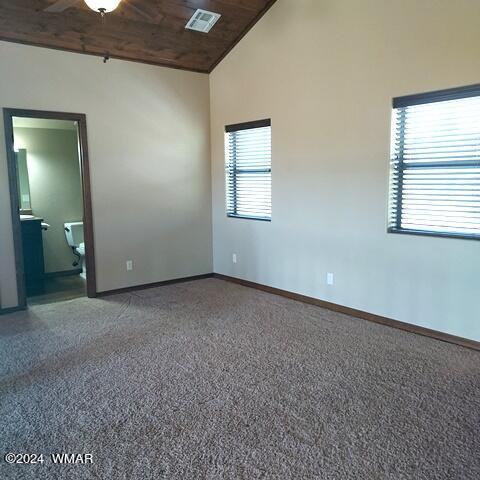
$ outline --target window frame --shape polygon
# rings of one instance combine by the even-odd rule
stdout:
[[[408,229],[401,227],[402,204],[403,196],[401,180],[397,193],[393,195],[391,187],[392,173],[390,168],[389,175],[389,200],[387,220],[387,233],[446,238],[451,238],[467,240],[480,240],[480,234],[457,233],[422,230]],[[466,86],[398,97],[393,98],[392,103],[392,110],[418,105],[427,104],[474,97],[480,97],[480,84],[476,84]],[[395,226],[389,226],[390,217],[391,201],[397,202]],[[438,164],[432,162],[428,168],[438,168]],[[401,170],[400,178],[403,178],[404,166]],[[391,129],[392,133],[396,125],[392,123]],[[399,164],[403,165],[403,156]]]
[[[253,129],[269,127],[271,130],[271,119],[258,120],[227,125],[226,124],[224,134],[234,134],[238,132]],[[226,174],[225,196],[226,202],[226,214],[227,218],[233,218],[266,222],[272,222],[272,214],[270,210],[270,217],[266,217],[246,215],[235,213],[230,213],[228,209],[228,198],[229,192],[228,179]],[[236,164],[233,169],[234,173],[234,190],[233,188],[234,205],[236,205],[237,191],[236,186],[236,177],[238,169],[237,169]],[[270,167],[268,168],[255,169],[252,173],[272,173],[271,157],[270,159]],[[224,161],[225,167],[229,164],[230,158],[226,157]],[[240,173],[250,173],[250,171],[244,171]],[[271,205],[271,191],[270,193],[270,207]],[[237,211],[235,206],[233,211]]]

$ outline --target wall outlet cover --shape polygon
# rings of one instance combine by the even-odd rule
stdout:
[[[131,260],[127,260],[126,263],[126,267],[127,271],[129,271],[133,270],[133,261]]]
[[[334,274],[329,272],[328,274],[327,272],[327,284],[329,285],[333,285],[334,283]]]

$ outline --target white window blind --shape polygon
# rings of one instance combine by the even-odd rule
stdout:
[[[390,189],[389,232],[413,233],[471,238],[480,238],[480,85],[394,99],[393,108]]]
[[[271,221],[271,123],[269,119],[227,126],[225,130],[226,182],[226,194],[227,216],[245,218]]]

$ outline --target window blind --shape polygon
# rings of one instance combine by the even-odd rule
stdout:
[[[225,131],[226,183],[226,196],[227,216],[236,217],[271,221],[271,123],[269,119],[252,122],[226,126]]]
[[[480,86],[469,87],[394,99],[392,124],[389,225],[390,232],[413,233],[471,238],[480,238]]]

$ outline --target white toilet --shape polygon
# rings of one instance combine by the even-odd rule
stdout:
[[[83,222],[71,222],[69,223],[64,223],[64,226],[66,238],[68,244],[72,249],[74,253],[79,256],[79,265],[80,263],[83,272],[79,275],[86,280],[85,252],[84,233]]]

